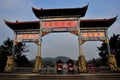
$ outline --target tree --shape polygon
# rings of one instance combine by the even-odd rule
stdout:
[[[100,67],[102,63],[101,62],[101,58],[96,58],[98,59],[93,58],[92,60],[87,61],[87,64],[93,64],[94,67]]]
[[[117,35],[113,34],[114,35],[110,38],[109,42],[110,46],[111,54],[115,55],[117,63],[117,64],[120,68],[120,36],[118,33]],[[106,43],[101,43],[103,44],[99,47],[98,48],[99,52],[100,50],[99,55],[102,59],[102,64],[105,65],[106,65],[107,57],[108,53],[107,55],[107,50]]]
[[[102,64],[101,62],[102,66],[106,66],[107,64],[106,65],[107,61],[107,54],[108,56],[107,49],[107,45],[106,47],[107,44],[106,43],[101,43],[103,44],[99,47],[98,48],[99,52],[100,50],[99,54],[100,58],[101,56],[101,60]]]
[[[114,33],[110,40],[110,45],[111,51],[115,56],[117,63],[117,64],[120,68],[120,34],[116,35]]]
[[[5,65],[6,66],[7,57],[7,53],[2,51],[2,53],[0,50],[0,72],[3,72],[4,70]]]
[[[15,60],[17,64],[18,67],[30,66],[30,63],[26,56],[22,53],[24,53],[30,51],[26,48],[28,47],[24,44],[26,43],[19,42],[21,43],[17,43],[17,45],[15,47],[15,55],[14,53]],[[11,39],[9,38],[5,41],[2,42],[4,43],[0,45],[0,72],[2,72],[3,71],[6,64],[7,58],[7,56],[11,56],[12,54],[13,40],[9,40]]]

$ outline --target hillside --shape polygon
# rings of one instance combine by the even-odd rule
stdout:
[[[46,57],[41,60],[43,60],[43,64],[45,64],[45,62],[49,62],[47,63],[49,65],[48,63],[51,63],[55,66],[56,65],[56,61],[60,59],[65,63],[66,63],[66,61],[70,59],[70,58],[63,56],[59,56],[54,58],[48,57]],[[32,60],[31,61],[31,62],[35,63],[35,59],[34,59]],[[74,62],[76,61],[74,60],[73,60]]]
[[[43,58],[43,61],[51,61],[55,63],[55,62],[60,59],[65,63],[69,58],[70,60],[70,58],[63,56],[59,56],[54,58],[47,57]]]

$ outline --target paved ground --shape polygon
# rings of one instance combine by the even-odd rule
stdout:
[[[32,73],[28,74],[22,74],[18,73],[20,74],[10,73],[0,73],[0,80],[120,80],[120,73],[90,73],[92,74],[88,73],[74,74],[65,74],[59,75],[61,74],[57,75],[56,74],[54,75],[44,75]]]

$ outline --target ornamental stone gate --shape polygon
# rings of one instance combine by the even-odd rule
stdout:
[[[40,9],[32,8],[33,11],[35,15],[39,20],[40,21],[36,21],[18,22],[19,21],[13,22],[5,21],[6,25],[11,28],[14,32],[14,41],[12,55],[8,57],[7,63],[5,68],[5,72],[12,72],[12,68],[13,68],[15,64],[14,61],[15,48],[16,42],[33,42],[37,44],[38,48],[38,52],[36,58],[35,65],[33,71],[33,72],[37,72],[42,68],[41,63],[42,63],[41,50],[42,37],[50,33],[63,32],[69,32],[78,36],[79,48],[79,54],[78,59],[79,67],[78,65],[79,71],[80,72],[87,72],[86,66],[86,62],[82,47],[82,44],[87,41],[101,41],[106,43],[107,44],[108,60],[108,64],[110,68],[111,71],[113,71],[117,69],[116,61],[114,55],[111,54],[110,49],[108,35],[107,31],[110,26],[116,21],[117,17],[112,18],[108,19],[81,19],[79,18],[84,17],[88,8],[88,5],[85,6],[81,8],[71,8],[53,9]]]

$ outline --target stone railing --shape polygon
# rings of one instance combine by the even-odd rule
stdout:
[[[14,67],[12,71],[12,72],[17,73],[32,73],[33,72],[33,68],[31,67]],[[110,72],[109,67],[88,67],[87,70],[87,72],[109,72],[109,70]],[[49,68],[51,67],[47,68],[43,68],[37,72],[40,74],[58,74],[57,71],[58,70],[54,67],[55,68]],[[63,68],[62,72],[60,73],[63,74],[69,74],[69,72],[67,68]],[[76,68],[73,73],[76,74],[78,73],[78,69]]]
[[[14,67],[12,70],[12,72],[17,73],[32,73],[33,68],[31,67]]]

